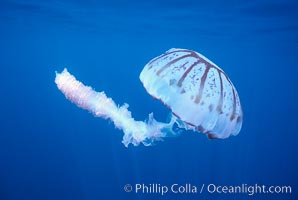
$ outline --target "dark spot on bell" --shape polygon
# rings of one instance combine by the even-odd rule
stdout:
[[[186,92],[185,89],[182,89],[180,93],[182,94]]]
[[[240,116],[238,116],[237,119],[237,123],[240,123],[242,121],[242,117]]]
[[[219,114],[223,114],[223,113],[222,109],[220,105],[218,105],[216,109]]]
[[[193,101],[197,104],[199,104],[199,103],[201,99],[201,97],[200,96],[196,96],[195,101]]]
[[[208,135],[207,135],[209,139],[217,139],[216,135],[214,134],[208,133]]]
[[[208,108],[209,108],[209,112],[212,112],[214,108],[213,104],[210,104]]]
[[[198,131],[203,133],[205,130],[201,125],[199,126],[198,127]]]
[[[169,84],[170,86],[176,83],[176,80],[175,79],[171,79],[169,82]]]
[[[233,121],[235,118],[235,113],[233,113],[230,118],[230,121]]]

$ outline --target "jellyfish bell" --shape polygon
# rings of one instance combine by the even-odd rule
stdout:
[[[223,139],[233,135],[237,135],[241,129],[242,123],[242,111],[239,97],[237,92],[231,81],[223,70],[207,58],[197,52],[185,49],[178,49],[174,48],[153,59],[145,65],[140,75],[140,79],[147,92],[156,99],[158,99],[168,107],[173,114],[173,119],[179,127],[188,130],[193,130],[207,134],[209,138],[219,138]]]

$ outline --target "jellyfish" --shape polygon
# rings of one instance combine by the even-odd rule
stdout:
[[[189,130],[206,134],[211,139],[224,139],[239,133],[241,129],[243,116],[239,97],[236,89],[229,78],[223,70],[207,58],[197,52],[191,50],[172,48],[161,55],[153,59],[147,63],[140,74],[140,79],[146,91],[155,99],[159,100],[170,110],[171,118],[169,122],[163,123],[154,119],[153,113],[150,113],[148,119],[144,121],[138,121],[133,118],[131,113],[128,109],[129,105],[125,103],[121,106],[116,105],[112,98],[107,97],[104,91],[98,93],[90,87],[85,85],[79,81],[65,69],[60,73],[56,73],[55,82],[58,88],[68,99],[79,107],[87,110],[97,117],[110,120],[114,123],[115,127],[121,129],[124,133],[122,143],[127,147],[130,143],[137,147],[140,143],[149,146],[168,137],[178,135],[184,130]]]

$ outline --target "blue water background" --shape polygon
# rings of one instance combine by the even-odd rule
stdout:
[[[84,199],[88,200],[111,199],[297,199],[297,168],[297,129],[298,97],[297,82],[298,32],[298,3],[294,1],[231,1],[196,1],[192,0],[152,1],[122,1],[112,0],[102,1],[88,0],[74,1],[0,0],[0,7],[0,98],[0,196],[0,200],[45,199]],[[167,139],[152,147],[124,147],[121,142],[123,133],[110,122],[96,117],[68,102],[54,84],[55,71],[61,72],[65,66],[80,80],[100,91],[104,91],[118,104],[128,103],[134,118],[138,120],[145,120],[151,111],[159,121],[166,121],[169,110],[146,93],[138,77],[144,65],[151,59],[173,47],[193,49],[203,54],[221,67],[230,77],[237,89],[243,106],[244,118],[243,126],[239,135],[225,140],[209,140],[202,134],[187,132],[178,137]],[[170,185],[176,183],[183,185],[187,183],[199,186],[203,184],[232,185],[291,185],[293,194],[257,194],[251,197],[247,194],[210,194],[206,191],[201,194],[142,194],[126,193],[123,189],[124,185],[136,183]]]

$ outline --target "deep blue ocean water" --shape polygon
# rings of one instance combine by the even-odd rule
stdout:
[[[297,149],[298,75],[298,5],[296,1],[271,0],[253,1],[213,1],[177,0],[167,1],[74,0],[36,1],[0,0],[0,95],[1,110],[0,115],[0,200],[70,199],[74,200],[125,199],[297,199],[298,179]],[[240,97],[244,114],[243,126],[239,135],[225,140],[208,140],[204,134],[186,132],[177,137],[169,138],[151,147],[139,146],[126,148],[121,142],[123,134],[111,122],[95,117],[66,100],[54,83],[55,71],[62,71],[64,66],[80,80],[100,91],[104,91],[120,105],[127,102],[135,120],[145,120],[151,111],[159,121],[166,121],[169,110],[146,93],[139,79],[139,74],[146,62],[173,47],[190,49],[200,52],[224,69],[236,87]],[[219,186],[255,185],[276,186],[291,186],[292,194],[235,194],[208,192],[206,188],[212,184]],[[138,184],[165,186],[190,184],[198,188],[197,193],[179,193],[168,192],[164,195],[158,192],[125,192],[124,187],[128,183],[134,188]],[[204,183],[204,191],[199,192]]]

